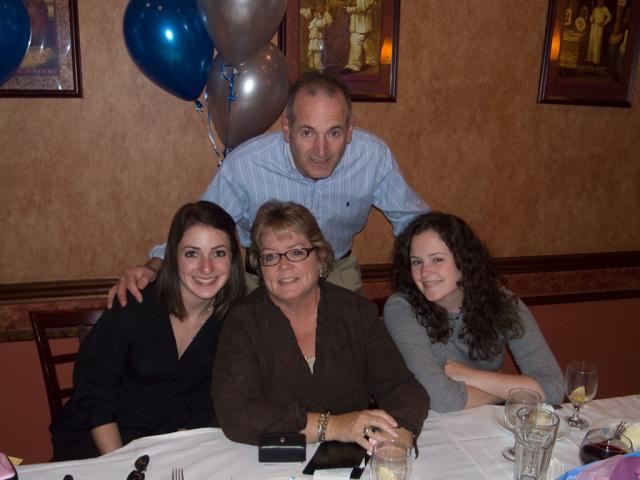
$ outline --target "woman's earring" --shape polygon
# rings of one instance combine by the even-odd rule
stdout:
[[[320,268],[319,272],[319,276],[322,278],[325,278],[327,274],[327,269],[325,265],[321,265]]]

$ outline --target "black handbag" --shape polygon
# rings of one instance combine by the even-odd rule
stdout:
[[[258,456],[259,462],[270,463],[293,462],[304,462],[306,459],[306,438],[304,434],[298,433],[263,433],[260,437]]]

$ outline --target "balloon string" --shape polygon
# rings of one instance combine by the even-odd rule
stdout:
[[[227,98],[228,102],[234,102],[237,98],[234,90],[235,84],[235,80],[239,72],[230,64],[225,64],[221,66],[221,73],[224,79],[229,82],[229,94]],[[231,73],[230,77],[226,72],[226,69],[231,68]]]
[[[211,113],[209,110],[208,115],[208,119],[205,121],[203,117],[201,116],[202,121],[205,122],[205,126],[207,129],[209,138],[212,145],[214,151],[218,159],[218,167],[220,167],[223,160],[217,147],[212,129],[212,120]],[[196,99],[195,106],[196,112],[202,114],[204,110],[202,103]],[[205,89],[205,104],[207,101],[208,94]]]
[[[227,97],[228,108],[227,111],[227,127],[230,123],[231,108],[232,102],[235,102],[237,98],[235,92],[235,81],[238,75],[238,70],[234,68],[232,64],[223,64],[220,68],[222,77],[229,82],[229,93]],[[226,129],[224,143],[225,144],[224,157],[234,148],[228,146],[228,142],[229,128]],[[227,74],[227,69],[231,70],[231,75]]]

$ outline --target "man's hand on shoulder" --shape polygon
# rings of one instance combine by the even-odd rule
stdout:
[[[125,273],[108,292],[107,308],[112,309],[114,298],[117,296],[121,306],[126,306],[127,302],[127,290],[131,293],[138,302],[142,302],[143,298],[141,292],[147,285],[155,280],[162,265],[163,259],[153,257],[146,265],[134,267],[126,270]]]

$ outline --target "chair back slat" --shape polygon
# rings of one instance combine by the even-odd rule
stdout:
[[[67,354],[51,355],[51,360],[52,364],[56,365],[65,363],[69,363],[74,362],[76,357],[76,353],[69,353]]]
[[[92,327],[100,317],[103,311],[99,309],[89,310],[59,311],[34,311],[29,313],[44,379],[51,416],[53,418],[56,413],[61,410],[65,399],[69,398],[72,392],[72,388],[60,388],[56,365],[75,362],[76,353],[52,354],[50,339],[55,338],[61,338],[61,329],[74,329],[73,333],[78,336],[80,342],[82,342]]]

